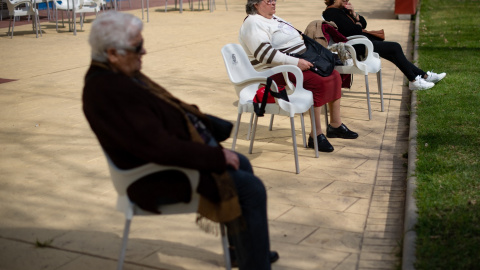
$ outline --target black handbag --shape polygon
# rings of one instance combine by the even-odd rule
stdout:
[[[323,77],[330,76],[334,69],[336,61],[333,53],[319,43],[314,40],[301,32],[306,48],[306,51],[301,54],[293,54],[292,56],[300,58],[309,61],[314,65],[309,69]]]
[[[292,53],[294,54],[287,53],[288,55],[306,60],[314,65],[309,69],[323,77],[327,77],[330,76],[334,69],[336,62],[334,54],[326,48],[316,41],[305,34],[288,23],[277,19],[280,22],[282,22],[288,25],[294,29],[303,37],[304,43],[306,47],[306,51],[302,54]]]
[[[213,136],[217,142],[221,142],[224,141],[229,138],[233,127],[233,124],[230,122],[221,118],[212,115],[206,114],[207,118],[208,118],[211,125],[211,132]]]

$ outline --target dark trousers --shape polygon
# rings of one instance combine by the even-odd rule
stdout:
[[[395,64],[402,72],[406,76],[409,81],[413,81],[419,75],[423,77],[426,73],[422,70],[417,67],[407,59],[400,44],[396,42],[383,41],[371,40],[374,48],[374,52],[378,52],[379,56]],[[363,45],[354,45],[355,49],[359,55],[365,55],[365,49]]]
[[[236,256],[240,270],[270,270],[270,247],[267,214],[267,201],[266,190],[261,180],[253,174],[253,170],[249,161],[245,156],[237,153],[240,160],[240,166],[239,170],[228,170],[235,184],[242,211],[242,218],[226,224],[227,228],[229,241],[235,252],[232,256]]]

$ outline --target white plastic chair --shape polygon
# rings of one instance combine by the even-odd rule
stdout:
[[[70,12],[74,13],[73,14],[73,30],[75,36],[76,34],[76,14],[80,14],[81,18],[80,22],[81,26],[81,29],[83,29],[83,25],[85,13],[94,13],[97,15],[102,5],[101,0],[61,0],[61,3],[59,3],[59,0],[54,1],[56,12],[56,29],[58,32],[58,10],[67,12],[67,17]],[[63,23],[63,14],[62,16],[62,25]],[[70,16],[69,18],[69,24],[70,22]]]
[[[53,18],[53,14],[50,11],[50,2],[52,2],[52,8],[54,8],[53,3],[54,0],[36,0],[37,9],[40,6],[38,5],[44,3],[47,13],[47,19],[50,20]],[[32,1],[33,3],[33,0]],[[52,10],[53,12],[53,9]]]
[[[367,100],[369,119],[371,120],[372,118],[369,87],[368,78],[368,73],[376,73],[377,77],[378,90],[380,94],[381,106],[381,111],[384,112],[383,93],[382,81],[381,72],[381,61],[379,55],[373,51],[373,44],[366,37],[359,35],[348,37],[349,41],[345,43],[345,48],[350,52],[353,61],[353,65],[337,66],[334,68],[341,74],[359,74],[365,76],[365,80]],[[357,44],[361,44],[365,45],[366,54],[367,58],[361,61],[357,60],[357,56],[353,45]]]
[[[14,27],[15,23],[15,17],[20,16],[33,16],[32,23],[33,30],[36,32],[36,36],[38,39],[38,34],[40,27],[41,27],[37,8],[36,7],[36,1],[28,0],[5,0],[9,13],[10,17],[9,28],[8,30],[11,34],[11,38],[13,38]],[[40,34],[42,37],[41,29]],[[9,31],[11,26],[11,32]],[[13,20],[13,25],[12,23]]]
[[[158,165],[159,164],[150,163],[133,169],[125,170],[119,169],[104,151],[108,165],[111,177],[115,188],[118,194],[117,202],[116,206],[117,210],[125,214],[125,224],[122,243],[118,263],[117,269],[121,270],[123,267],[131,221],[135,215],[157,215],[159,214],[146,211],[141,209],[131,202],[127,194],[127,189],[130,184],[143,177],[156,172],[170,170],[176,170],[185,174],[189,179],[192,190],[192,197],[190,203],[182,203],[163,205],[158,208],[162,215],[182,214],[193,213],[197,212],[199,201],[199,195],[196,191],[199,181],[200,173],[196,170],[188,169],[179,167]],[[221,223],[220,228],[225,264],[227,270],[231,270],[231,265],[227,239],[225,230],[225,226]]]
[[[260,84],[265,84],[268,77],[278,73],[287,72],[292,73],[296,78],[297,83],[292,92],[288,94],[289,102],[284,100],[275,98],[275,103],[268,103],[265,109],[265,114],[285,115],[290,117],[294,153],[296,169],[296,174],[300,173],[296,140],[294,120],[295,114],[300,114],[302,125],[303,145],[307,148],[304,124],[303,113],[311,111],[311,119],[313,132],[316,133],[314,112],[313,105],[313,96],[311,92],[303,88],[303,73],[298,67],[291,65],[285,65],[279,66],[260,72],[256,71],[251,64],[243,48],[238,44],[228,44],[223,47],[221,51],[228,75],[235,88],[237,94],[239,98],[238,105],[238,114],[233,137],[232,150],[234,150],[241,120],[242,113],[253,113],[253,99]],[[250,142],[249,153],[253,153],[252,152],[258,118],[255,114]],[[319,157],[318,152],[317,140],[314,140],[315,148],[315,157]],[[279,91],[274,81],[272,85],[272,91]]]

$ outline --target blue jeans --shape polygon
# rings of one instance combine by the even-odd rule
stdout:
[[[267,214],[267,201],[266,190],[261,180],[254,175],[253,170],[249,161],[245,156],[238,154],[240,162],[240,168],[237,170],[230,169],[228,171],[234,182],[236,187],[242,211],[242,218],[225,224],[229,232],[228,236],[230,244],[235,249],[235,255],[237,259],[240,270],[271,270],[270,257],[270,247]]]

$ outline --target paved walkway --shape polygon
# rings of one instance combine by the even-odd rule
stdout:
[[[29,25],[17,26],[13,40],[6,36],[7,28],[0,29],[0,78],[17,80],[0,85],[0,269],[18,270],[53,269],[59,270],[88,269],[115,269],[123,226],[123,215],[114,210],[116,194],[110,181],[103,154],[82,113],[81,96],[84,76],[89,64],[88,35],[91,23],[87,22],[77,36],[63,30],[57,33],[53,22],[42,24],[43,37],[36,39]],[[268,119],[260,119],[253,155],[248,155],[248,143],[245,138],[247,116],[241,128],[236,150],[248,156],[268,189],[268,206],[272,249],[279,251],[281,259],[273,265],[273,270],[364,269],[397,269],[401,249],[407,160],[402,156],[407,152],[409,91],[405,86],[403,74],[392,63],[382,60],[386,112],[381,112],[377,93],[372,95],[373,120],[368,120],[364,78],[355,76],[352,90],[343,92],[342,113],[344,123],[361,135],[357,140],[330,139],[336,150],[332,153],[322,153],[316,159],[312,150],[299,147],[300,175],[295,173],[288,118],[276,117],[273,131],[268,131]],[[206,11],[163,12],[163,6],[151,8],[150,22],[145,24],[144,34],[147,54],[144,58],[144,72],[176,95],[200,106],[205,112],[215,114],[232,121],[236,119],[236,96],[226,73],[220,51],[223,45],[237,42],[238,30],[244,18],[245,0],[228,0],[228,12],[222,1],[217,1],[217,9],[212,13]],[[209,270],[222,268],[223,263],[219,238],[202,232],[195,226],[193,214],[175,217],[137,218],[133,221],[125,269]],[[370,29],[385,29],[388,40],[399,41],[410,56],[412,22],[395,20],[393,0],[374,0],[367,3],[355,1],[357,11],[368,18]],[[302,30],[311,20],[319,19],[324,6],[321,0],[292,1],[286,0],[277,2],[277,14]],[[376,92],[376,78],[370,77],[371,92]],[[38,248],[37,244],[46,244],[49,248]],[[140,10],[131,10],[134,14],[141,16]],[[230,139],[223,145],[230,148]]]

